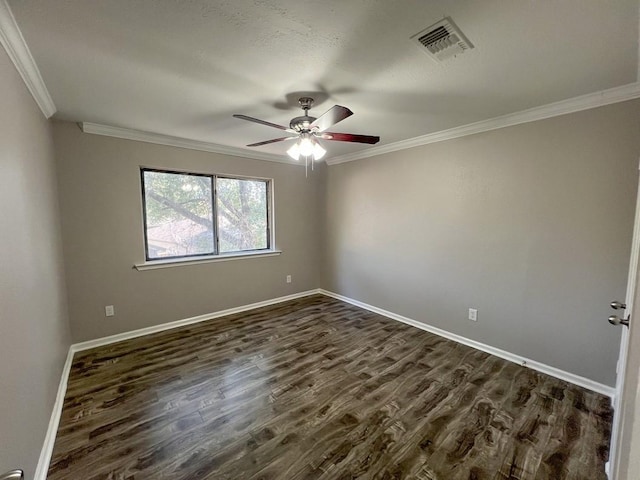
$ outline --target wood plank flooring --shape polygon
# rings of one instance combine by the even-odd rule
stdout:
[[[492,479],[545,480],[576,479],[604,480],[612,415],[609,398],[325,296],[316,295],[83,352],[75,356],[48,478],[52,480],[182,480],[367,479],[476,480]]]

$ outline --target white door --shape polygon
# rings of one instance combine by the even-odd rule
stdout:
[[[638,277],[640,270],[640,184],[636,206],[636,211],[626,301],[627,307],[625,311],[611,312],[622,319],[630,318],[628,327],[623,325],[614,326],[610,328],[621,328],[621,344],[616,389],[615,408],[612,433],[609,472],[609,480],[638,480],[640,476],[640,394],[638,390],[640,386],[640,324],[640,318],[634,318],[633,312],[635,304],[639,306],[636,317],[640,317],[640,281]]]

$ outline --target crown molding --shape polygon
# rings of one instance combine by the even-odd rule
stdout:
[[[555,117],[630,100],[640,98],[640,81],[629,84],[572,98],[514,113],[408,139],[325,160],[328,166],[362,159],[406,149],[507,127]],[[87,122],[81,122],[82,132],[163,145],[210,152],[253,159],[297,165],[301,165],[285,156],[264,153],[202,141],[148,132]]]
[[[46,118],[49,118],[55,114],[56,108],[43,80],[39,70],[34,60],[9,6],[5,0],[0,0],[0,42],[18,71],[31,94],[39,107]]]
[[[328,166],[358,160],[401,150],[457,138],[516,125],[540,120],[630,100],[640,98],[640,82],[633,83],[568,99],[534,108],[481,121],[388,144],[349,154],[338,156],[327,160]]]
[[[263,160],[300,166],[300,163],[281,155],[270,154],[247,150],[242,148],[226,146],[213,143],[161,134],[99,124],[87,122],[80,122],[80,127],[84,133],[100,135],[155,144],[228,155],[251,159]]]

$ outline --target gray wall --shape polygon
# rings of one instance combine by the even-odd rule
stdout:
[[[640,149],[640,101],[623,103],[329,167],[326,197],[327,256],[322,286],[332,291],[511,352],[610,385],[614,386],[620,331],[606,323],[611,299],[624,299],[632,233]],[[478,323],[467,320],[468,307],[480,309]]]
[[[52,139],[49,122],[44,118],[4,50],[0,48],[0,175],[0,451],[0,473],[13,468],[24,468],[28,479],[33,477],[51,413],[70,339],[67,315]]]
[[[56,150],[71,325],[74,342],[82,341],[217,311],[316,288],[319,284],[321,236],[320,221],[322,216],[320,199],[325,167],[310,173],[307,179],[301,166],[220,155],[82,133],[76,124],[60,122],[53,125]],[[274,178],[276,246],[284,252],[276,257],[246,259],[145,271],[134,270],[131,266],[144,260],[140,173],[140,166],[200,172],[256,176]],[[115,305],[116,316],[108,318],[104,315],[104,305]],[[287,274],[294,276],[291,285],[284,282]]]

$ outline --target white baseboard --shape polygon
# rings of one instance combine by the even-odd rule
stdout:
[[[537,371],[613,398],[615,393],[615,388],[594,381],[590,379],[520,356],[444,330],[365,303],[321,288],[319,292],[323,294],[393,319],[468,346],[477,349]]]
[[[70,347],[76,352],[110,344],[172,329],[213,319],[254,309],[279,303],[320,293],[319,289],[315,289],[250,304],[210,313],[162,324],[126,332],[97,339],[74,344]]]
[[[70,346],[62,372],[59,386],[56,397],[45,438],[44,442],[34,476],[34,480],[46,480],[50,462],[55,442],[58,427],[60,420],[70,372],[74,354],[74,352]]]

